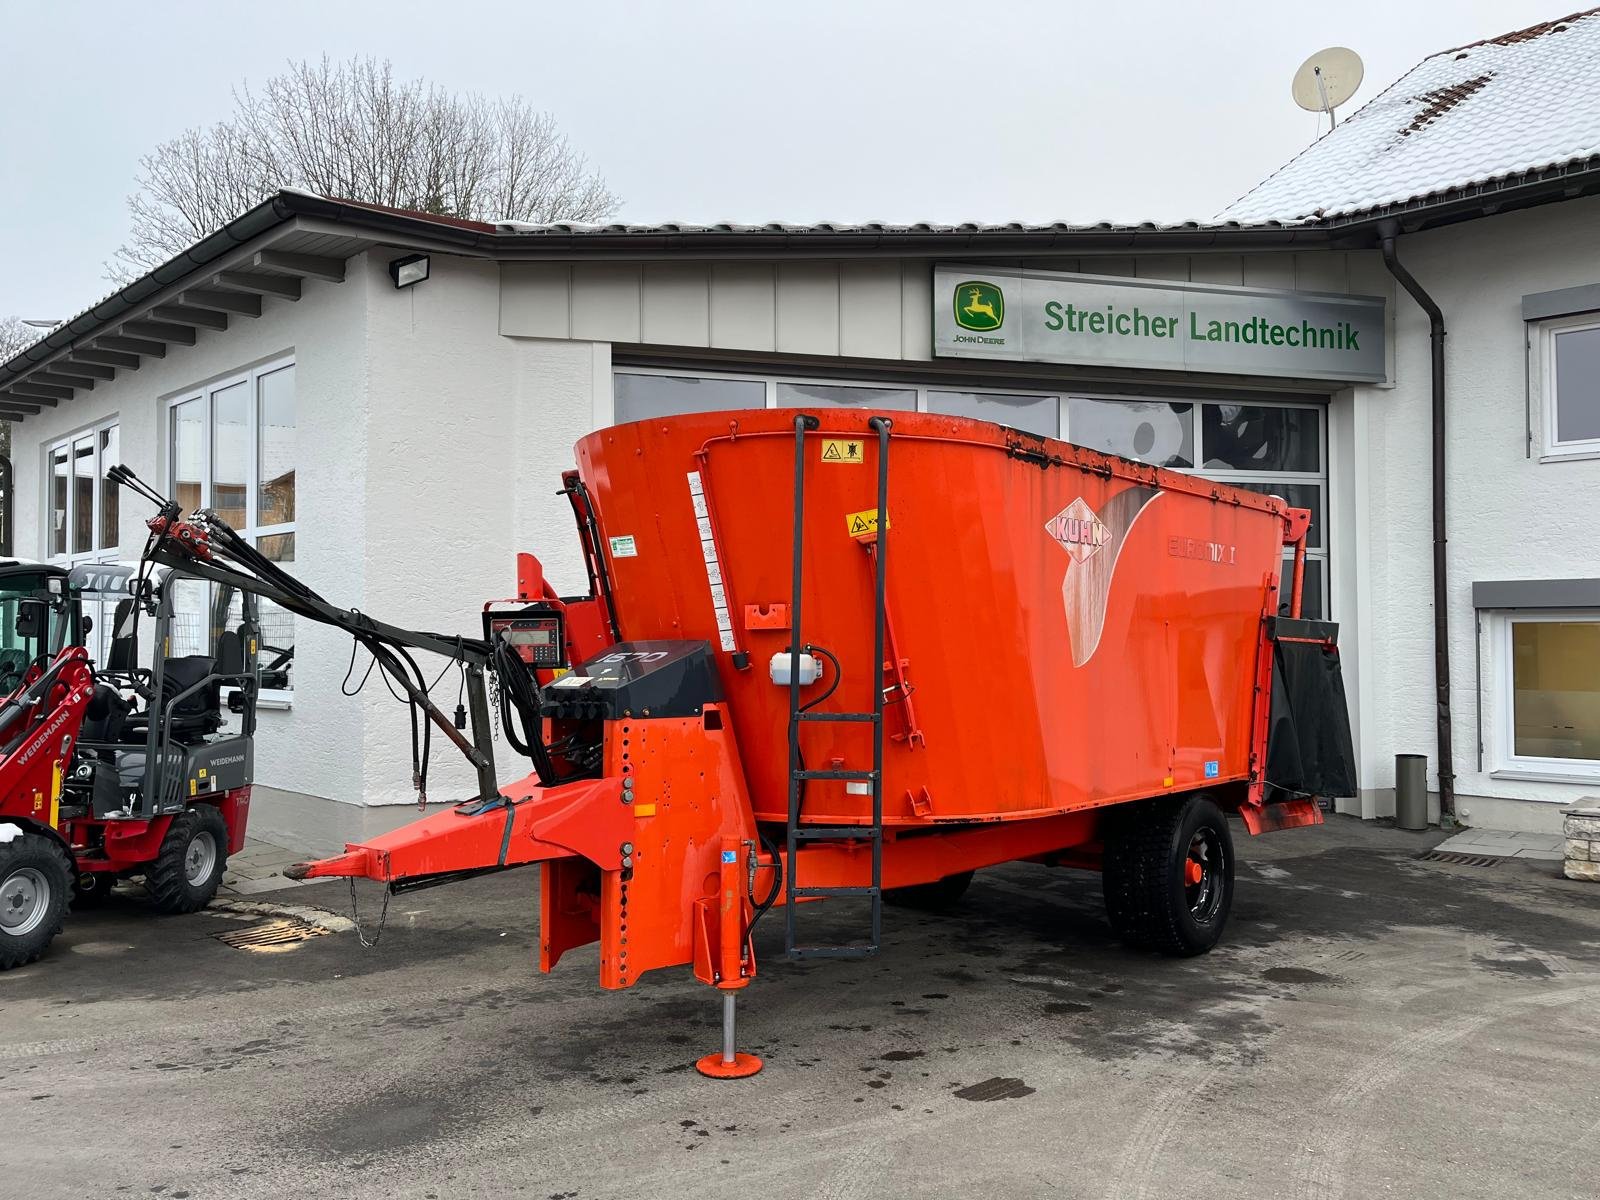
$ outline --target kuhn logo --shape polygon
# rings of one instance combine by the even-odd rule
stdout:
[[[1111,541],[1111,531],[1080,496],[1048,521],[1045,527],[1050,536],[1058,542],[1075,561],[1081,563]]]

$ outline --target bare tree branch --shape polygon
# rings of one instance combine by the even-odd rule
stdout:
[[[18,316],[0,317],[0,365],[37,341],[46,334],[48,330],[27,325]]]
[[[490,99],[474,93],[456,94],[421,80],[396,81],[390,63],[368,57],[336,63],[326,58],[294,62],[255,91],[247,82],[235,90],[233,116],[207,129],[189,129],[141,158],[136,192],[128,197],[131,235],[107,266],[107,276],[123,284],[181,252],[282,186],[297,186],[326,195],[479,220],[596,221],[615,213],[619,201],[584,157],[572,147],[550,114],[536,110],[521,96]]]

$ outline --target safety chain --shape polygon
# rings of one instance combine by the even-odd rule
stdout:
[[[362,929],[357,903],[355,876],[349,876],[349,882],[352,919],[359,942],[365,948],[375,948],[379,943],[386,923],[390,902],[393,892],[392,887],[386,884],[376,930],[369,941]]]

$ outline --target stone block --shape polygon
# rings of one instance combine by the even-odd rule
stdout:
[[[1591,840],[1600,840],[1600,817],[1593,817],[1570,814],[1564,817],[1564,833],[1568,839],[1583,838]]]
[[[1564,873],[1568,879],[1596,882],[1600,882],[1600,862],[1565,860],[1564,865]]]
[[[1565,843],[1564,854],[1565,859],[1583,862],[1592,861],[1591,842],[1584,839],[1567,839]]]

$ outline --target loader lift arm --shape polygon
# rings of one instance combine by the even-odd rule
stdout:
[[[258,550],[210,509],[182,518],[181,507],[146,484],[125,466],[117,465],[107,475],[113,482],[129,488],[157,506],[159,514],[147,523],[151,531],[141,561],[179,568],[186,574],[233,587],[271,601],[294,615],[343,630],[370,652],[387,679],[402,690],[413,717],[413,780],[421,803],[425,803],[431,726],[438,728],[477,771],[479,802],[494,802],[501,799],[494,761],[485,672],[495,661],[492,647],[483,640],[408,629],[377,620],[362,612],[333,605]],[[472,737],[468,738],[430,699],[428,684],[409,653],[412,649],[433,653],[462,665]],[[418,729],[418,713],[427,723]]]

